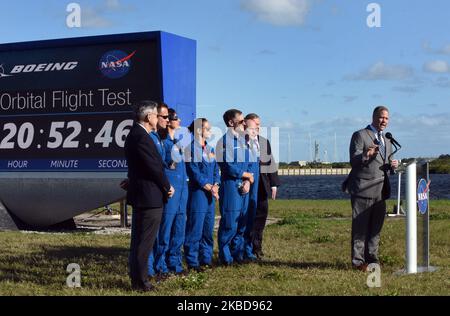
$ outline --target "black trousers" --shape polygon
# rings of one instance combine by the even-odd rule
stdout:
[[[251,236],[252,243],[253,247],[253,251],[255,254],[262,251],[263,233],[268,215],[268,200],[267,196],[262,199],[258,199],[257,204],[256,214],[252,231]]]
[[[163,212],[163,208],[154,208],[152,209],[134,209],[133,212],[131,237],[129,263],[129,273],[132,285],[136,287],[142,287],[148,283],[148,257],[154,245],[158,232]]]

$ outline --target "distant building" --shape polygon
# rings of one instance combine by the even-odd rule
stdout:
[[[307,165],[307,161],[298,161],[298,165],[301,167],[306,167]]]

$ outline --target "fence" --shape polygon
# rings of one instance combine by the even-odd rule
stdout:
[[[278,171],[278,175],[285,176],[304,176],[325,175],[347,175],[351,172],[351,168],[347,168],[319,169],[308,169],[292,168],[290,169],[279,169]]]

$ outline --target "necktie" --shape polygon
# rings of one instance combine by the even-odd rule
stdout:
[[[379,147],[379,151],[384,161],[385,157],[385,146],[383,138],[382,133],[380,130],[378,133]]]

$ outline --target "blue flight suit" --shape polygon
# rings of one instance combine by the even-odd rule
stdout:
[[[148,262],[148,275],[151,277],[155,276],[156,272],[155,265],[155,258],[157,250],[159,236],[159,232],[156,238],[154,246],[152,251],[150,252]],[[156,131],[152,131],[148,134],[154,142],[156,146],[158,151],[161,156],[165,166],[166,166],[165,159],[165,149],[161,139],[159,135]]]
[[[218,143],[217,149],[220,169],[221,169],[221,184],[219,192],[220,199],[219,201],[221,217],[218,234],[219,254],[219,258],[222,263],[229,265],[234,261],[238,262],[242,262],[244,254],[244,235],[246,220],[246,216],[249,200],[249,194],[241,195],[240,188],[243,182],[242,177],[244,172],[250,172],[248,160],[249,160],[249,151],[244,137],[232,135],[230,129]]]
[[[175,194],[169,199],[164,208],[158,236],[158,248],[157,246],[155,269],[160,273],[165,273],[172,272],[179,273],[183,271],[181,249],[183,245],[185,237],[186,215],[186,210],[188,198],[188,180],[181,142],[179,142],[179,135],[176,135],[172,140],[169,134],[163,141],[165,152],[165,172],[171,184],[175,190]]]
[[[210,192],[205,191],[203,188],[206,184],[220,184],[219,168],[216,159],[213,148],[206,144],[204,148],[196,139],[191,143],[190,154],[190,161],[186,163],[186,167],[189,178],[189,201],[188,214],[186,228],[186,237],[184,247],[184,251],[187,265],[191,268],[196,268],[202,265],[211,265],[213,256],[213,232],[215,220],[215,200]]]
[[[250,139],[248,143],[250,156],[249,163],[249,168],[250,172],[254,174],[254,182],[251,186],[249,194],[249,203],[247,213],[247,218],[244,235],[244,257],[251,260],[256,260],[256,257],[253,253],[253,247],[252,238],[251,234],[256,214],[257,204],[257,200],[259,184],[260,166],[260,150],[258,142]]]

